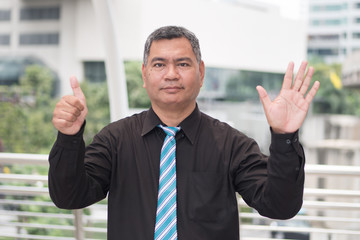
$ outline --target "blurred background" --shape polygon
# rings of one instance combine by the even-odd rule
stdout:
[[[94,134],[110,122],[148,108],[151,104],[142,85],[141,69],[143,48],[147,36],[157,28],[166,25],[181,25],[194,32],[199,39],[206,70],[204,84],[198,99],[200,109],[210,115],[228,123],[257,140],[262,150],[267,154],[270,142],[270,132],[255,87],[262,84],[273,98],[279,93],[286,68],[290,61],[294,61],[297,70],[302,60],[307,60],[316,69],[312,81],[319,80],[322,86],[312,104],[304,125],[299,132],[306,155],[306,184],[303,209],[294,219],[287,221],[276,221],[261,217],[246,205],[239,196],[241,240],[270,239],[352,240],[360,239],[360,6],[360,0],[181,0],[0,0],[0,239],[106,239],[106,200],[83,210],[70,211],[57,209],[49,199],[47,187],[47,155],[58,134],[51,124],[52,113],[56,103],[63,95],[72,93],[68,78],[74,74],[81,82],[81,86],[86,96],[89,111],[85,136],[86,143],[90,143]]]

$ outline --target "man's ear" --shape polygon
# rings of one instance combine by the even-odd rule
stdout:
[[[201,87],[203,84],[205,73],[205,66],[204,61],[201,61],[199,65],[199,69],[201,82]]]
[[[145,82],[146,72],[145,74],[146,71],[144,63],[142,65],[142,74],[143,84],[143,88],[146,88],[146,84]]]

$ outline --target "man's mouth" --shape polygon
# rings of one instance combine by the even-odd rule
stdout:
[[[167,86],[160,89],[163,90],[167,92],[177,92],[183,89],[183,87],[179,86]]]

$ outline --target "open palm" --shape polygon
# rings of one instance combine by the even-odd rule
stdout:
[[[270,99],[265,89],[261,86],[257,86],[257,90],[264,109],[267,120],[273,131],[277,133],[291,133],[297,131],[303,123],[307,114],[310,104],[319,88],[320,84],[317,80],[308,93],[307,93],[314,70],[311,66],[305,74],[307,63],[305,60],[300,67],[293,83],[293,75],[294,63],[290,62],[284,77],[282,88],[279,95],[272,101]]]

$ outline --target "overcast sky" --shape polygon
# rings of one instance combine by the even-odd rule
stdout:
[[[277,5],[280,7],[280,11],[283,16],[286,17],[293,19],[306,19],[306,15],[307,9],[308,0],[256,0],[260,2],[265,2],[270,4]]]

